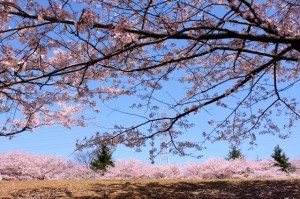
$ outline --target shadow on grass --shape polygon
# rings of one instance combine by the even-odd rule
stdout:
[[[14,198],[55,198],[72,198],[72,192],[70,191],[66,188],[54,188],[44,187],[42,188],[24,189],[20,189],[15,191],[9,194]]]
[[[249,198],[295,199],[300,198],[300,179],[296,180],[262,180],[240,181],[228,181],[224,180],[220,181],[181,181],[172,183],[172,181],[152,182],[148,183],[146,182],[142,183],[133,181],[120,181],[120,183],[110,183],[110,184],[98,182],[89,184],[91,185],[85,189],[90,193],[94,193],[91,195],[80,193],[80,197],[75,194],[76,190],[71,190],[67,188],[55,188],[27,189],[19,190],[12,195],[14,197],[18,197],[29,198],[33,197],[42,198],[64,198],[87,199],[100,199],[113,198],[117,199],[136,198],[143,199],[141,198],[162,199],[190,199],[194,198],[205,199],[219,199],[223,198],[230,199],[241,198],[245,199]]]
[[[258,180],[256,181],[241,181],[235,183],[231,181],[194,182],[182,182],[166,184],[161,184],[157,182],[145,184],[139,184],[128,182],[121,184],[113,184],[106,190],[101,190],[101,183],[93,185],[93,192],[103,193],[105,192],[107,196],[111,196],[111,198],[123,199],[124,198],[151,198],[155,199],[180,198],[184,199],[195,198],[208,198],[206,199],[215,198],[233,198],[231,199],[240,198],[264,198],[281,199],[285,198],[294,199],[300,199],[300,180],[294,181],[262,181]]]

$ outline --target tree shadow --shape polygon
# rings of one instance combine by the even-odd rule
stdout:
[[[110,198],[119,199],[136,198],[140,199],[144,198],[159,199],[218,199],[224,198],[229,199],[243,198],[244,199],[252,198],[265,199],[281,199],[286,198],[293,199],[300,198],[300,179],[296,180],[256,180],[230,181],[226,180],[210,181],[176,181],[166,180],[151,182],[141,182],[133,180],[124,181],[120,181],[120,183],[112,182],[110,183],[98,181],[90,184],[84,188],[83,193],[77,193],[69,187],[59,188],[47,187],[32,189],[20,189],[10,194],[14,198],[63,198],[88,199],[106,199]]]
[[[40,188],[34,188],[20,189],[10,193],[10,195],[14,198],[33,198],[31,197],[38,198],[72,198],[72,192],[70,191],[66,188],[60,188],[46,187],[42,187]]]
[[[104,193],[110,198],[122,199],[125,198],[151,198],[156,199],[181,198],[185,199],[196,198],[201,198],[206,199],[213,198],[217,199],[226,198],[230,199],[241,198],[270,198],[274,199],[291,198],[300,198],[300,180],[286,181],[263,180],[249,181],[236,181],[238,182],[222,180],[223,181],[189,182],[180,182],[164,184],[157,182],[142,184],[132,182],[128,182],[121,184],[111,184],[109,188],[105,190],[100,188],[104,184],[95,184],[92,188],[95,193]]]

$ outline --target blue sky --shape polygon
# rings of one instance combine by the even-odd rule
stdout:
[[[69,130],[63,127],[55,126],[51,127],[47,127],[41,128],[32,133],[30,132],[21,134],[10,140],[3,137],[0,138],[0,152],[17,151],[24,151],[32,153],[40,154],[59,155],[57,156],[67,157],[72,153],[75,148],[76,139],[93,133],[97,129],[96,127],[76,128]],[[261,159],[269,158],[272,151],[276,144],[279,144],[289,158],[300,158],[300,133],[293,133],[290,138],[283,140],[274,136],[268,136],[266,135],[258,137],[258,145],[248,151],[249,145],[244,143],[241,148],[243,153],[247,158],[252,159],[260,158]],[[187,161],[193,161],[200,162],[208,158],[215,157],[224,157],[228,152],[229,144],[225,142],[219,142],[207,145],[207,149],[203,151],[203,158],[199,159],[188,157],[179,157],[170,155],[170,163],[183,163]],[[139,153],[125,147],[120,147],[114,152],[113,156],[115,160],[122,159],[129,159],[136,158],[143,161],[148,161],[148,151],[146,149]],[[295,132],[300,132],[299,128],[295,128]],[[159,158],[157,158],[155,162],[159,162]]]

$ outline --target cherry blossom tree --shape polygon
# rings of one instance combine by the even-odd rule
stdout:
[[[251,178],[299,178],[300,172],[288,173],[281,171],[278,167],[274,165],[274,161],[270,160],[255,161],[251,160],[243,159],[226,160],[219,158],[208,159],[202,163],[188,162],[183,165],[176,164],[154,165],[134,159],[130,160],[124,160],[116,161],[115,166],[109,166],[106,172],[96,172],[85,165],[76,163],[63,158],[46,155],[37,155],[21,152],[0,153],[0,172],[4,180],[42,180],[65,179],[211,179],[236,178],[240,179]]]
[[[85,165],[88,169],[90,166],[90,162],[92,161],[93,153],[90,151],[78,151],[80,152],[76,152],[74,155],[74,162],[79,163],[77,164]]]
[[[101,173],[93,172],[91,169],[87,168],[83,165],[78,164],[59,157],[54,157],[46,155],[34,155],[29,153],[19,152],[0,153],[0,172],[4,180],[41,180],[64,179],[83,179],[96,178],[100,177]]]
[[[256,161],[243,159],[227,160],[219,158],[211,158],[202,163],[188,162],[184,165],[173,164],[159,165],[153,165],[142,162],[138,160],[124,160],[116,162],[115,167],[110,167],[104,175],[103,179],[214,179],[235,178],[239,179],[252,178],[288,178],[298,178],[300,174],[289,174],[282,171],[277,167],[275,166],[273,160],[268,160]]]
[[[290,161],[292,165],[295,169],[295,173],[298,173],[299,176],[300,172],[300,158],[293,158],[295,159],[291,159],[291,161]]]
[[[126,125],[117,123],[111,131],[99,132],[77,144],[79,148],[86,147],[101,143],[114,145],[121,144],[139,149],[148,143],[154,147],[150,154],[157,153],[153,139],[165,132],[170,138],[169,149],[180,155],[185,155],[192,149],[201,150],[206,141],[226,140],[237,143],[246,138],[251,144],[255,143],[257,132],[276,134],[284,138],[290,134],[292,128],[300,118],[299,103],[295,94],[286,92],[299,86],[300,56],[300,5],[298,0],[182,0],[178,1],[168,0],[80,0],[50,0],[46,1],[28,0],[0,0],[0,106],[1,120],[0,135],[9,137],[25,131],[31,131],[41,126],[60,124],[69,128],[75,125],[87,126],[86,110],[99,112],[99,104],[119,98],[129,98],[132,102],[128,115],[137,117],[137,121]],[[227,114],[221,121],[213,116],[203,119],[212,129],[198,136],[200,140],[194,141],[185,140],[188,130],[198,124],[189,118],[196,117],[201,120],[203,114],[213,109]],[[282,121],[279,125],[274,120],[274,116],[280,116]]]

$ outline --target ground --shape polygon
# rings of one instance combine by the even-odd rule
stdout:
[[[260,180],[170,180],[74,180],[32,181],[4,181],[0,182],[0,199],[17,198],[35,198],[52,199],[59,198],[92,199],[99,199],[114,198],[118,199],[129,198],[127,199],[135,198],[140,199],[144,198],[159,199],[178,199],[202,198],[213,199],[230,199],[241,198],[245,199],[249,198],[278,199],[300,199],[300,179]]]

